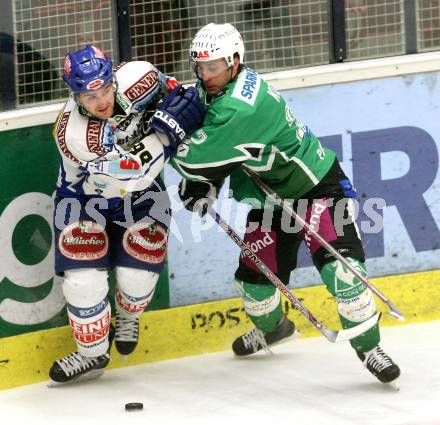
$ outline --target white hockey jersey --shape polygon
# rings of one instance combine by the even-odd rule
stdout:
[[[135,61],[120,64],[115,71],[117,86],[115,97],[115,107],[116,115],[105,121],[90,116],[84,108],[78,105],[72,94],[60,112],[53,129],[53,134],[62,159],[56,192],[65,196],[98,195],[117,202],[128,193],[144,190],[151,185],[162,169],[166,161],[163,144],[159,138],[167,136],[154,133],[147,135],[146,118],[149,110],[154,111],[158,100],[177,85],[176,80],[163,74],[149,62]]]

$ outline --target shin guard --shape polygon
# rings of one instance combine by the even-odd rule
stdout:
[[[159,275],[158,273],[145,270],[119,266],[116,266],[116,273],[115,306],[119,313],[124,316],[139,317],[148,306],[152,299],[154,294]]]
[[[77,349],[80,354],[86,357],[98,357],[106,354],[109,347],[109,336],[111,313],[111,309],[110,304],[107,298],[108,287],[107,278],[107,271],[103,270],[89,269],[66,270],[63,283],[63,292],[67,302],[67,312],[71,329],[77,345]]]
[[[357,278],[338,260],[326,264],[321,271],[321,276],[329,291],[335,298],[341,323],[344,329],[351,328],[373,316],[376,311],[376,307],[372,292]],[[378,345],[380,338],[379,328],[377,324],[366,332],[350,341],[351,345],[355,350],[365,352]],[[347,261],[360,272],[363,276],[367,276],[365,265],[361,262],[352,258],[346,258]]]
[[[264,332],[270,332],[275,329],[282,316],[281,301],[280,291],[272,285],[248,283],[243,281],[235,280],[236,286],[243,300],[245,310],[249,317],[256,327]]]

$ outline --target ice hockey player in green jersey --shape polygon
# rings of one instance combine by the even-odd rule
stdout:
[[[298,249],[301,242],[305,241],[313,261],[329,291],[335,299],[343,328],[351,328],[375,315],[376,307],[372,292],[339,261],[330,255],[305,230],[293,231],[295,222],[287,221],[281,210],[269,205],[264,194],[243,171],[243,163],[250,168],[282,198],[292,200],[294,209],[305,205],[305,220],[354,267],[366,277],[364,252],[356,223],[351,219],[355,192],[339,164],[334,152],[321,145],[317,137],[295,118],[282,96],[272,88],[252,69],[243,65],[244,45],[240,33],[230,24],[217,25],[212,23],[199,30],[191,44],[190,51],[192,67],[197,77],[200,95],[207,108],[206,116],[202,127],[194,132],[189,143],[183,143],[172,163],[183,177],[179,193],[187,208],[205,214],[207,203],[215,199],[224,179],[229,176],[232,196],[238,201],[251,203],[244,240],[284,283],[288,284],[291,271],[296,267]],[[240,258],[235,275],[235,282],[243,300],[245,311],[256,327],[234,341],[232,347],[235,354],[241,356],[252,354],[292,335],[296,326],[282,313],[280,293],[247,258]],[[400,369],[379,346],[380,338],[379,326],[375,326],[349,342],[367,369],[383,383],[393,382],[400,376]]]

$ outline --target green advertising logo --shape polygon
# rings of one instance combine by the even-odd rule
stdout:
[[[38,288],[51,282],[51,288],[49,292],[43,299],[32,302],[26,302],[12,297],[3,299],[0,303],[0,318],[9,323],[19,325],[31,325],[46,322],[61,311],[64,306],[64,301],[59,284],[53,284],[54,261],[51,224],[52,218],[52,198],[45,194],[32,192],[19,196],[9,203],[0,217],[0,244],[2,248],[0,252],[0,281],[9,281],[9,286],[13,285],[23,288]]]
[[[0,133],[0,155],[1,159],[0,176],[2,183],[0,190],[0,337],[66,324],[65,304],[58,278],[54,278],[54,261],[52,219],[53,202],[52,198],[59,167],[59,156],[51,135],[51,125],[14,130]]]

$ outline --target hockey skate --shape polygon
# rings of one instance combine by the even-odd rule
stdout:
[[[114,329],[113,325],[110,325],[109,340],[109,348],[105,354],[98,357],[85,357],[78,352],[74,352],[54,362],[49,372],[49,376],[51,380],[48,384],[49,387],[54,387],[65,384],[76,382],[81,382],[99,378],[104,373],[104,369],[108,364],[110,360],[110,352],[112,343],[114,336]]]
[[[378,346],[378,345],[368,352],[362,352],[356,351],[359,358],[367,369],[369,371],[381,382],[385,384],[390,384],[395,389],[399,389],[397,380],[400,375],[400,369],[386,353]]]
[[[282,342],[293,335],[295,331],[295,327],[294,323],[287,319],[285,315],[283,315],[274,331],[270,332],[264,332],[256,328],[251,329],[250,331],[236,339],[232,345],[232,349],[235,354],[239,356],[244,356],[252,354],[263,349],[268,352],[270,352],[269,346],[271,346]]]
[[[134,351],[136,347],[138,342],[139,330],[139,317],[132,317],[121,315],[119,311],[116,309],[115,318],[116,329],[115,338],[115,345],[117,350],[121,355],[125,356],[130,354]]]

